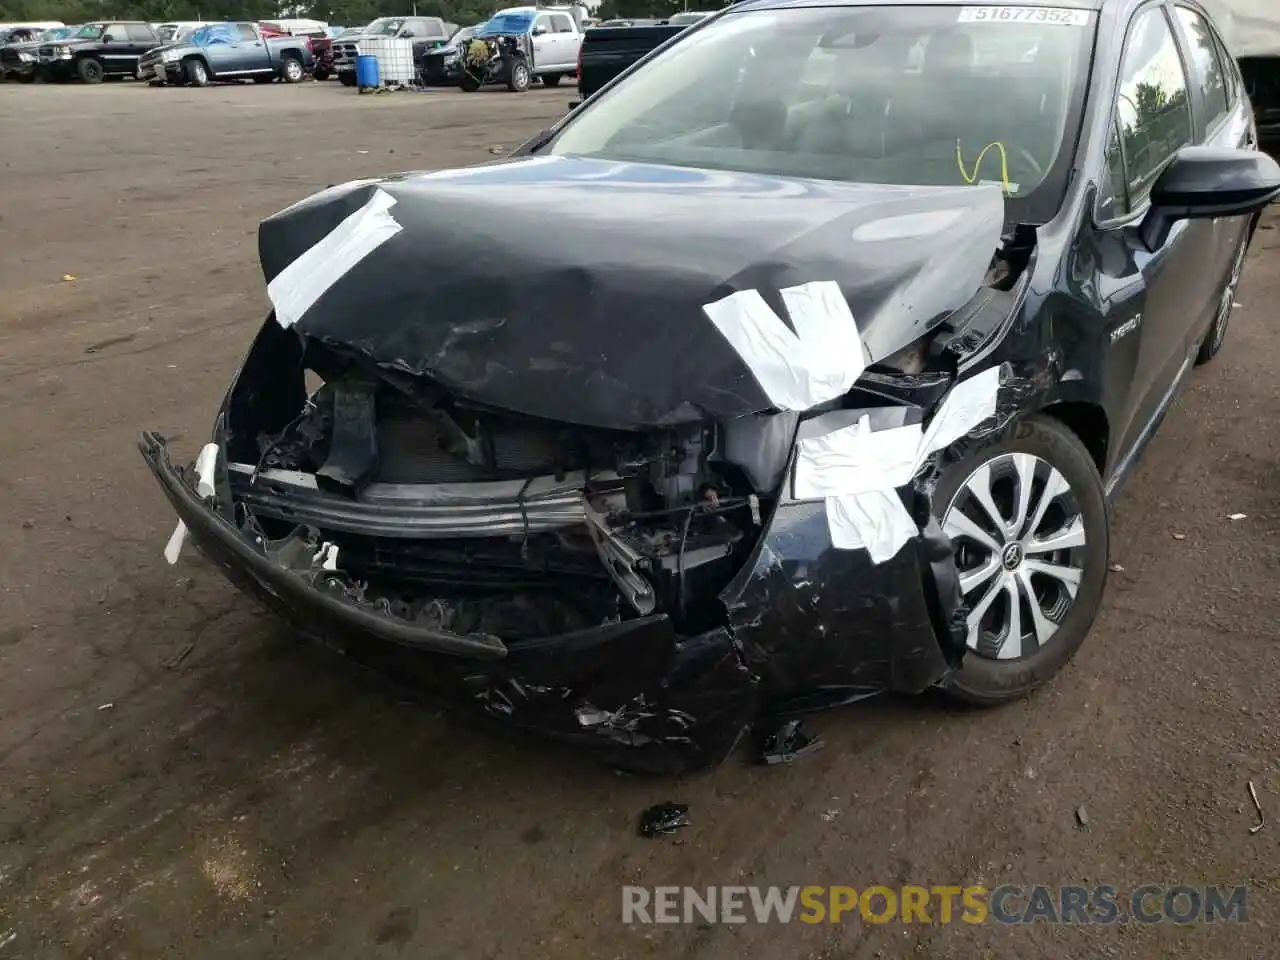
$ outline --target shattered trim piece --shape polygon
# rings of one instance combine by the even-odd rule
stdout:
[[[275,308],[276,319],[283,328],[289,328],[305,314],[325,292],[368,255],[404,229],[388,211],[398,202],[394,196],[378,188],[362,208],[347,217],[333,230],[286,267],[268,285],[268,295]]]
[[[921,533],[896,491],[918,474],[928,457],[961,439],[995,414],[1001,374],[999,367],[992,367],[954,386],[926,428],[916,424],[872,430],[869,416],[861,416],[856,423],[798,441],[792,494],[796,500],[825,500],[832,545],[840,549],[867,549],[876,564],[892,559],[909,540]]]
[[[788,326],[755,289],[736,292],[703,307],[703,311],[742,359],[773,405],[783,411],[804,411],[845,395],[865,370],[866,354],[855,319],[837,282],[815,281],[779,291],[795,330]]]

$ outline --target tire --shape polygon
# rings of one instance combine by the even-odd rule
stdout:
[[[552,88],[558,87],[562,78],[562,74],[547,74],[540,78],[545,87]]]
[[[282,59],[280,71],[284,82],[290,84],[295,84],[301,82],[305,77],[305,72],[302,61],[292,56],[287,56]]]
[[[189,84],[196,87],[207,87],[210,82],[208,69],[204,61],[194,57],[184,62],[184,73]]]
[[[475,92],[479,90],[481,85],[479,81],[467,72],[463,72],[459,79],[459,87],[465,92]]]
[[[1232,263],[1232,268],[1222,292],[1217,314],[1214,321],[1201,344],[1195,362],[1197,366],[1209,363],[1220,351],[1224,343],[1228,325],[1235,303],[1235,297],[1242,274],[1252,231],[1252,226],[1249,233],[1242,240]]]
[[[522,60],[518,60],[512,64],[509,73],[509,78],[507,84],[509,90],[513,92],[524,92],[529,88],[532,78],[528,64]]]
[[[77,74],[82,82],[89,84],[101,83],[105,76],[102,62],[92,57],[84,57],[77,61]]]
[[[329,80],[331,75],[328,69],[320,67],[313,70],[313,76],[316,81],[323,82]]]
[[[338,74],[338,78],[342,86],[347,87],[354,87],[356,84],[356,75],[352,72],[342,72]]]
[[[253,78],[253,82],[256,84],[264,84],[273,82],[275,78],[270,76],[258,76]]]
[[[27,73],[18,74],[17,77],[18,82],[24,84],[29,84],[34,83],[36,79],[36,75],[35,70]]]
[[[1056,419],[1039,414],[1016,423],[1010,431],[981,443],[944,469],[934,492],[935,510],[954,545],[971,622],[967,651],[959,669],[942,684],[948,694],[971,705],[992,706],[1022,697],[1053,677],[1070,661],[1087,636],[1101,604],[1108,569],[1109,519],[1103,485],[1094,461],[1078,437]],[[1005,523],[1017,516],[1023,477],[1031,477],[1023,525],[1012,537],[1005,531],[992,535],[997,528],[987,513],[972,491],[984,489]],[[1010,644],[1010,596],[1018,597],[1019,642]],[[1052,535],[1070,548],[1049,553],[1043,544]],[[1052,481],[1058,491],[1041,510],[1044,490]],[[1038,518],[1039,522],[1029,531],[1025,517]]]

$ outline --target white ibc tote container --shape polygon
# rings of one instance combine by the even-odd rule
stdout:
[[[413,42],[410,38],[373,37],[360,40],[358,45],[360,54],[374,56],[378,60],[381,85],[404,85],[412,83],[415,77]]]

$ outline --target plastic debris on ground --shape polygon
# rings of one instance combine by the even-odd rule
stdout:
[[[774,733],[764,738],[761,744],[761,755],[764,763],[769,765],[786,764],[810,755],[823,748],[825,742],[811,734],[803,727],[803,720],[796,719],[786,722]]]
[[[1256,835],[1264,827],[1266,822],[1257,794],[1253,781],[1249,781],[1248,786],[1249,792],[1258,817],[1258,823],[1249,829],[1250,835]]]
[[[1234,513],[1229,515],[1228,515],[1227,519],[1234,521],[1238,521],[1240,520],[1247,519],[1247,514],[1241,513]]]
[[[650,807],[643,812],[640,819],[639,832],[641,837],[651,839],[672,834],[677,830],[690,825],[687,805],[665,802]]]

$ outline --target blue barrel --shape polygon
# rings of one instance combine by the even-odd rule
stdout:
[[[372,55],[358,55],[356,59],[356,75],[357,85],[360,90],[371,89],[377,89],[380,85],[380,73],[378,59]]]

